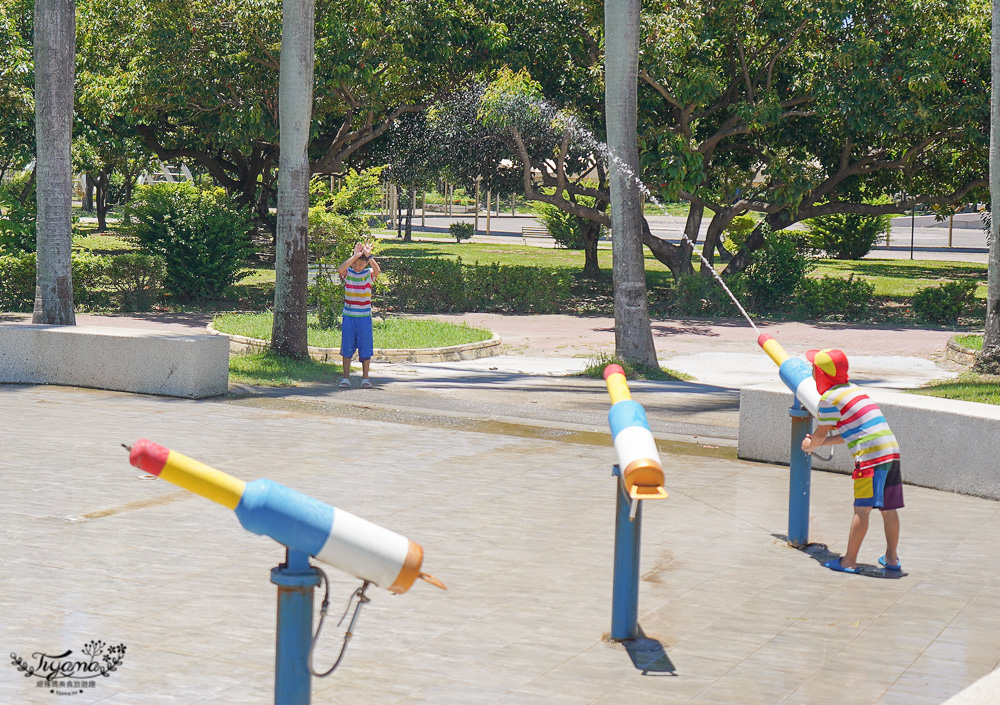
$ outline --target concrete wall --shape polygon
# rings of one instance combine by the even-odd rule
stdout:
[[[1000,499],[1000,455],[997,450],[1000,439],[1000,407],[896,392],[866,386],[865,391],[881,408],[901,447],[901,459],[904,482],[934,488],[996,499]],[[742,387],[740,395],[740,416],[738,456],[743,459],[788,464],[790,457],[790,422],[788,410],[794,400],[791,392],[781,383]],[[833,459],[825,462],[813,455],[813,468],[849,472],[853,470],[853,458],[845,446],[836,446]]]
[[[0,382],[54,384],[194,398],[224,394],[228,388],[228,342],[224,337],[200,334],[194,335],[172,334],[139,329],[78,326],[52,326],[15,323],[0,325]]]

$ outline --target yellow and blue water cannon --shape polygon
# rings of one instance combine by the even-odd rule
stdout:
[[[758,343],[765,352],[778,366],[780,379],[792,392],[798,400],[814,417],[818,415],[818,409],[820,401],[820,395],[817,389],[811,365],[803,359],[791,357],[771,335],[764,333],[758,337]]]
[[[619,463],[613,467],[612,474],[618,478],[616,485],[616,515],[612,594],[611,640],[626,641],[637,638],[639,631],[637,620],[642,512],[642,500],[667,498],[663,466],[643,407],[632,399],[622,366],[611,364],[604,369],[604,376],[612,403],[608,418]]]
[[[632,399],[623,369],[617,363],[605,367],[604,376],[612,403],[608,418],[623,484],[632,500],[645,499],[665,499],[669,495],[664,488],[664,473],[658,451],[643,406]]]
[[[396,594],[406,593],[418,578],[444,589],[440,580],[421,571],[424,551],[420,545],[399,534],[266,478],[247,482],[184,455],[142,438],[129,449],[131,465],[232,510],[243,527],[254,533],[267,536],[285,546],[285,561],[271,570],[271,582],[278,588],[274,705],[309,705],[311,694],[310,676],[327,677],[338,667],[352,636],[361,606],[371,601],[365,593],[370,583]],[[339,656],[328,670],[319,673],[313,666],[313,653],[329,607],[330,581],[319,567],[309,563],[312,557],[365,581],[353,594],[347,608],[358,601],[344,636]],[[322,582],[326,587],[319,622],[313,635],[313,591]]]

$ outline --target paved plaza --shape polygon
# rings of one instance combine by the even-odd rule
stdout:
[[[92,640],[127,647],[117,669],[71,696],[52,693],[8,664],[0,676],[0,703],[219,704],[272,703],[275,597],[268,570],[284,558],[279,544],[243,530],[231,511],[132,469],[122,445],[146,437],[245,479],[271,478],[406,535],[425,546],[424,568],[449,585],[446,593],[421,582],[401,597],[373,588],[342,666],[330,679],[313,679],[313,703],[390,704],[396,703],[549,705],[632,704],[936,705],[988,673],[1000,662],[1000,503],[907,486],[901,547],[903,576],[883,578],[874,566],[883,549],[878,518],[861,553],[872,577],[838,574],[822,568],[819,561],[844,549],[851,510],[849,477],[813,472],[810,552],[786,546],[788,468],[736,461],[732,447],[696,442],[661,442],[670,498],[644,507],[639,623],[647,639],[630,651],[603,638],[610,629],[615,457],[608,436],[564,420],[527,422],[430,408],[419,415],[352,390],[338,404],[306,392],[195,401],[58,387],[6,385],[0,388],[2,512],[0,539],[0,635],[11,657],[82,652]],[[327,567],[333,586],[331,617],[335,622],[359,581]],[[324,629],[315,665],[323,669],[336,657],[341,630],[329,623]],[[604,387],[599,380],[576,380],[592,387],[593,406]],[[636,390],[637,401],[650,404],[653,393]]]

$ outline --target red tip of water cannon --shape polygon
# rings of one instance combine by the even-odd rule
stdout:
[[[165,466],[170,450],[146,439],[141,439],[135,443],[130,452],[130,464],[151,474],[158,476]]]
[[[624,370],[620,365],[616,364],[609,364],[604,368],[603,375],[604,379],[607,379],[611,375],[617,373],[624,374]]]
[[[761,333],[757,340],[759,346],[763,347],[766,342],[773,339],[771,335],[767,333]]]

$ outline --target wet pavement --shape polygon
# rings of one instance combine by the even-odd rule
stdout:
[[[421,582],[402,597],[373,589],[341,668],[329,679],[313,680],[313,703],[576,705],[666,703],[757,705],[937,705],[1000,664],[1000,502],[908,486],[902,518],[902,574],[884,574],[876,564],[884,545],[876,518],[861,554],[866,576],[826,571],[819,561],[844,550],[851,511],[851,478],[824,472],[813,473],[809,552],[786,546],[788,469],[735,460],[734,387],[687,383],[632,383],[633,394],[648,410],[666,470],[669,499],[644,507],[639,622],[646,638],[629,650],[604,640],[610,626],[615,457],[605,423],[608,402],[602,381],[560,376],[560,368],[582,358],[527,354],[529,349],[477,365],[377,366],[374,390],[311,387],[267,391],[234,388],[231,397],[196,401],[47,386],[0,385],[2,516],[0,520],[0,633],[13,662],[0,674],[0,703],[244,704],[273,702],[275,593],[268,571],[284,557],[280,545],[242,529],[231,511],[132,469],[120,444],[146,437],[245,479],[268,477],[406,535],[425,546],[425,568],[450,586],[444,594]],[[777,337],[791,352],[829,336],[847,348],[933,362],[937,332],[871,331],[867,344],[845,331],[783,326]],[[684,355],[751,354],[754,343],[735,327],[694,322],[658,333]],[[17,670],[15,658],[29,664],[66,652],[116,669],[82,684],[41,687]],[[316,653],[318,668],[333,663],[342,630],[328,624]],[[335,614],[359,581],[328,567]],[[579,336],[604,345],[604,321]],[[686,349],[686,335],[707,341],[700,352]]]

